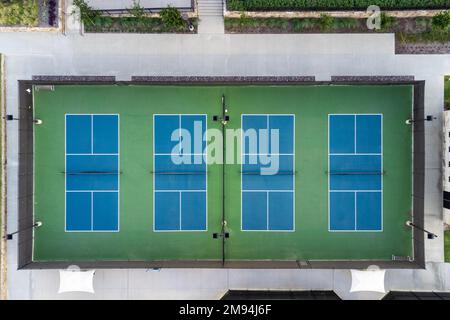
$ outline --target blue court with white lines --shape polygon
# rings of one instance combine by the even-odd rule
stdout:
[[[65,159],[66,203],[66,231],[71,232],[115,231],[119,230],[119,122],[119,115],[88,114],[66,114],[66,152]]]
[[[331,114],[329,118],[329,225],[330,231],[382,231],[383,158],[382,149],[382,114]]]
[[[154,126],[154,170],[153,174],[154,192],[154,231],[207,231],[207,181],[206,144],[204,137],[206,130],[206,115],[176,114],[165,115],[158,114],[153,116]]]
[[[242,135],[241,200],[242,204],[241,221],[241,231],[294,231],[295,201],[294,187],[295,161],[295,115],[261,114],[263,115],[242,115]]]

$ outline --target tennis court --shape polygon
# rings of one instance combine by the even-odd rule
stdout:
[[[34,230],[33,262],[76,261],[192,261],[225,263],[229,261],[349,261],[391,261],[393,256],[413,257],[412,231],[404,225],[412,213],[412,127],[404,123],[412,116],[413,86],[408,84],[386,85],[209,85],[98,85],[62,84],[53,86],[53,90],[33,90],[34,118],[42,120],[42,124],[33,126],[34,142],[34,219],[42,222],[42,226]],[[239,133],[234,137],[227,136],[222,146],[209,137],[227,130]],[[235,161],[212,162],[218,151],[232,152]],[[262,135],[267,143],[251,143],[251,131]]]

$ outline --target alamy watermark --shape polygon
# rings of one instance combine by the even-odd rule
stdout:
[[[255,165],[262,175],[273,175],[278,173],[280,160],[280,140],[279,129],[249,129],[245,130],[239,129],[226,129],[223,131],[215,128],[204,130],[202,121],[194,121],[194,127],[193,132],[182,128],[173,130],[171,134],[171,141],[176,143],[173,147],[171,153],[171,160],[175,165],[192,164],[244,164]]]
[[[381,20],[381,10],[379,6],[374,5],[370,5],[367,9],[366,11],[369,15],[366,22],[367,28],[370,30],[380,30],[382,21]]]

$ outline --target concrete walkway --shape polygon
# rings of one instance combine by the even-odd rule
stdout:
[[[394,51],[394,36],[389,34],[360,35],[327,34],[315,35],[235,35],[213,34],[181,35],[107,34],[88,34],[81,36],[74,26],[67,35],[44,33],[0,33],[0,51],[6,55],[6,106],[8,114],[18,115],[18,79],[31,79],[32,75],[111,75],[120,80],[130,80],[132,76],[164,75],[169,76],[190,75],[213,76],[266,76],[281,75],[288,76],[313,75],[318,80],[329,80],[334,75],[413,75],[419,80],[426,80],[425,101],[426,113],[438,117],[435,121],[426,124],[426,149],[425,224],[427,229],[439,235],[436,240],[426,240],[427,270],[387,270],[386,288],[394,290],[450,290],[450,266],[443,263],[443,240],[441,174],[441,129],[443,98],[443,74],[450,74],[450,55],[395,56]],[[8,242],[8,294],[10,299],[67,299],[74,298],[97,299],[216,299],[229,289],[262,289],[335,290],[342,298],[379,298],[379,296],[350,294],[350,272],[346,270],[228,270],[196,269],[164,269],[159,272],[144,270],[98,270],[95,277],[95,295],[78,293],[57,295],[59,276],[57,270],[17,271],[17,238]],[[17,229],[18,161],[18,122],[9,122],[7,129],[8,166],[7,197],[8,227],[10,231]]]
[[[223,34],[224,32],[223,4],[223,0],[197,0],[198,8],[199,20],[198,34]]]

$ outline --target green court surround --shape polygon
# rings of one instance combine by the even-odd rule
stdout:
[[[55,91],[34,90],[34,117],[43,120],[43,125],[34,126],[34,216],[44,224],[34,232],[33,261],[109,261],[198,260],[205,261],[244,260],[391,260],[392,256],[413,256],[412,231],[404,225],[412,213],[412,127],[404,124],[412,115],[413,85],[392,86],[380,85],[257,85],[186,86],[170,85],[55,85]],[[230,119],[225,128],[240,128],[241,115],[254,113],[295,114],[295,171],[295,232],[240,232],[240,164],[225,164],[225,193],[222,189],[222,165],[216,164],[208,166],[208,232],[153,232],[152,172],[153,138],[152,115],[160,113],[203,113],[208,115],[207,128],[221,129],[221,123],[212,121],[213,116],[222,113],[221,97],[224,93]],[[65,113],[120,113],[120,232],[65,232],[64,117]],[[328,178],[326,173],[328,164],[328,115],[332,113],[383,113],[383,165],[385,172],[383,179],[383,232],[328,232]],[[220,233],[222,224],[222,198],[225,202],[226,231],[230,233],[223,250],[222,239],[213,239],[213,233]]]

